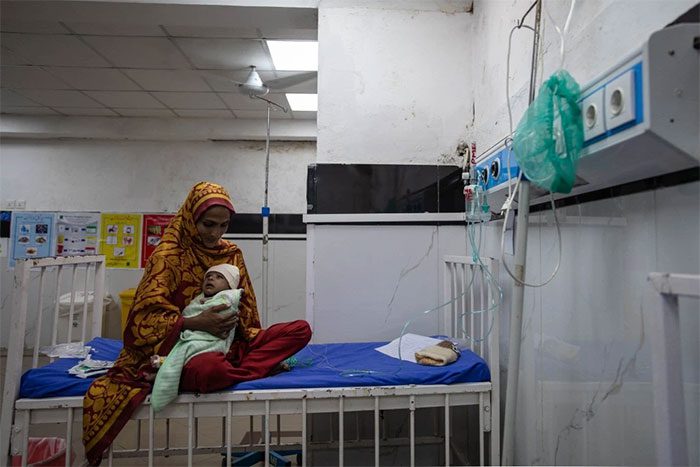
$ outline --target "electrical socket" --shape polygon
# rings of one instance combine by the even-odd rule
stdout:
[[[605,125],[608,130],[612,130],[635,119],[635,89],[634,70],[630,70],[605,85]]]
[[[4,208],[10,210],[24,210],[26,207],[26,200],[7,200],[4,204]]]
[[[605,133],[606,129],[605,122],[605,98],[604,89],[600,89],[593,94],[585,98],[581,104],[581,110],[583,118],[584,141],[588,141]]]

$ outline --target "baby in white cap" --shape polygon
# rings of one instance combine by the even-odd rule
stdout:
[[[165,359],[161,362],[159,357],[155,356],[154,363],[161,363],[157,373],[151,395],[151,404],[155,411],[159,411],[170,402],[177,397],[182,369],[189,359],[201,353],[208,352],[220,352],[227,353],[233,340],[235,332],[235,327],[230,330],[227,339],[221,339],[204,331],[186,330],[182,331],[178,341]],[[218,305],[227,304],[228,308],[219,312],[224,313],[237,312],[243,290],[237,288],[240,280],[240,272],[237,267],[229,264],[221,264],[209,268],[205,274],[202,286],[202,293],[197,296],[184,308],[182,313],[185,318],[195,316],[206,310]]]

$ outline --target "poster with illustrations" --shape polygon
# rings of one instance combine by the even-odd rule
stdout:
[[[100,253],[106,256],[106,266],[109,268],[139,268],[139,258],[141,235],[140,237],[141,223],[141,214],[102,213],[100,221]]]
[[[56,217],[56,256],[92,255],[97,253],[98,248],[99,224],[100,214],[95,212],[57,212]]]
[[[170,221],[174,216],[174,214],[145,214],[143,217],[143,227],[142,242],[141,267],[144,268],[148,259],[160,242],[164,231]]]
[[[54,251],[54,224],[55,218],[54,213],[48,212],[13,212],[11,222],[11,244],[12,252],[9,257],[9,266],[14,268],[16,260],[21,259],[47,257],[52,255]]]

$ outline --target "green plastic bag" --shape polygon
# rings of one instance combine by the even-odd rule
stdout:
[[[580,96],[580,86],[566,70],[560,70],[555,73],[541,86],[538,97],[534,100],[517,126],[513,139],[513,150],[519,165],[527,179],[541,188],[552,192],[569,193],[575,183],[577,163],[583,143],[583,130],[581,113],[578,103]]]

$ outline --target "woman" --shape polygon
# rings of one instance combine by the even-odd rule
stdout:
[[[311,338],[311,330],[305,321],[276,324],[265,330],[261,330],[254,292],[240,249],[235,245],[221,238],[227,229],[233,205],[225,189],[213,183],[201,182],[193,187],[184,203],[165,231],[160,243],[148,261],[144,275],[139,284],[124,332],[124,348],[109,373],[93,382],[84,397],[83,440],[88,462],[93,465],[99,464],[103,454],[134,412],[150,392],[154,373],[149,360],[152,355],[166,355],[176,342],[181,331],[187,329],[205,331],[224,339],[235,325],[235,339],[228,354],[206,353],[193,358],[182,370],[181,390],[207,392],[225,388],[237,382],[263,377],[271,373],[279,363],[304,347]],[[200,292],[204,272],[211,266],[224,263],[235,265],[240,269],[240,287],[244,290],[237,315],[216,313],[222,308],[216,307],[190,318],[183,318],[180,311]]]

